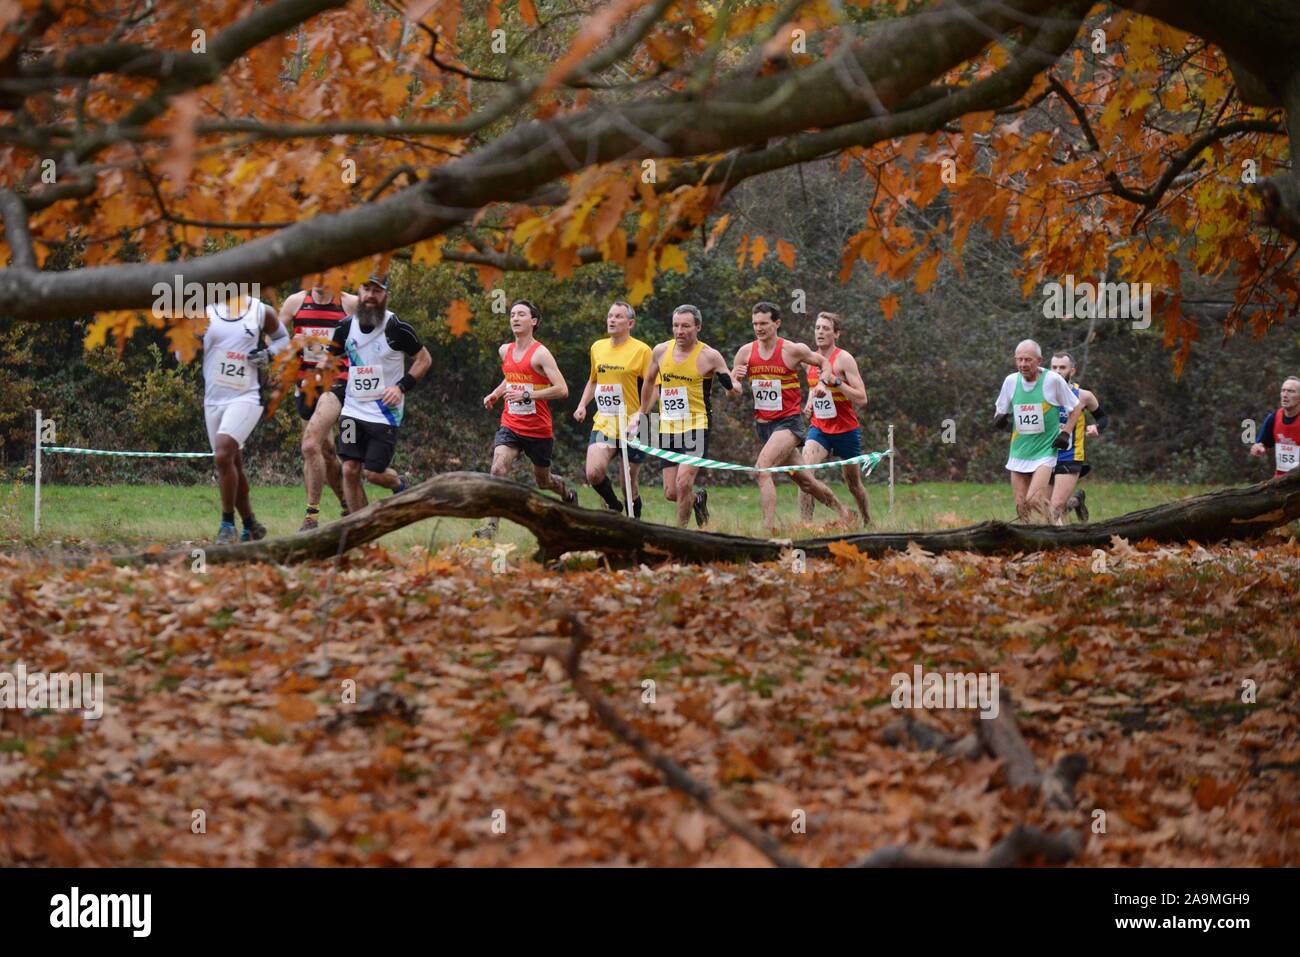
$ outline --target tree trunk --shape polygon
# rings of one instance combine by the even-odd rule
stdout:
[[[1102,522],[1070,526],[1020,525],[996,521],[945,531],[847,534],[790,542],[702,532],[634,520],[623,515],[566,505],[536,489],[481,473],[459,472],[440,475],[317,530],[258,542],[202,548],[205,562],[293,562],[328,559],[422,519],[445,516],[473,519],[497,516],[523,525],[538,539],[538,560],[553,561],[572,551],[600,551],[616,562],[655,562],[772,561],[786,548],[800,548],[809,556],[827,556],[829,544],[844,540],[873,558],[915,544],[934,553],[956,550],[995,554],[1110,545],[1112,536],[1165,543],[1210,542],[1251,538],[1300,517],[1300,468],[1288,476],[1241,488],[1227,489],[1138,511]],[[115,564],[154,564],[193,559],[192,549],[174,549],[115,556]]]

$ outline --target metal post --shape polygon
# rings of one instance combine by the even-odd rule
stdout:
[[[35,471],[34,520],[34,535],[40,535],[40,517],[42,466],[41,438],[42,432],[42,411],[38,408],[35,412],[35,451],[34,455]]]
[[[619,427],[621,440],[620,445],[624,477],[625,495],[625,509],[628,517],[633,517],[632,485],[628,454],[626,420],[625,411],[621,403],[622,396],[620,394]]]
[[[894,487],[895,483],[894,454],[894,427],[891,423],[888,428],[889,470],[889,511],[892,512],[894,508]]]

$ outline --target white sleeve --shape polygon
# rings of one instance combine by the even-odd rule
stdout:
[[[1015,378],[1016,374],[1013,373],[1005,379],[995,405],[995,413],[1000,414],[1007,413],[1010,409],[1011,400],[1014,394],[1015,386]]]
[[[1068,413],[1073,411],[1080,401],[1063,377],[1056,372],[1048,372],[1044,390],[1044,398],[1050,403],[1062,408]]]

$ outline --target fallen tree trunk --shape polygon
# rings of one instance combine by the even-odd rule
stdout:
[[[619,514],[567,505],[533,488],[481,473],[459,472],[440,475],[316,530],[274,539],[224,546],[201,546],[207,563],[256,562],[288,563],[332,558],[415,522],[437,516],[477,519],[496,516],[521,524],[537,538],[541,561],[553,561],[570,551],[600,551],[616,562],[660,562],[772,561],[787,547],[801,548],[809,556],[826,556],[831,543],[845,541],[874,558],[914,543],[931,552],[962,551],[996,554],[1111,545],[1112,536],[1165,543],[1210,542],[1251,538],[1300,517],[1300,471],[1243,488],[1226,489],[1143,510],[1098,523],[1065,526],[1023,525],[991,521],[963,528],[933,532],[861,533],[786,542],[696,531],[638,521]],[[154,564],[193,559],[191,547],[114,556],[115,564]]]

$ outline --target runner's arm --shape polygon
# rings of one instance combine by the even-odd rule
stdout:
[[[829,379],[836,378],[826,357],[802,343],[787,342],[786,344],[792,351],[791,355],[795,362],[787,364],[796,369],[800,366],[817,366],[819,370],[819,377]]]
[[[864,382],[861,376],[855,359],[846,352],[841,352],[843,360],[842,374],[837,375],[839,382],[839,387],[854,405],[866,407],[868,400]]]
[[[1256,433],[1255,442],[1252,446],[1250,451],[1252,455],[1264,455],[1268,449],[1274,447],[1276,440],[1274,433],[1275,417],[1275,411],[1270,411],[1265,418],[1263,424]]]
[[[268,339],[267,351],[272,355],[276,355],[288,348],[290,342],[290,338],[288,333],[277,317],[275,309],[268,304],[263,303],[263,324],[262,328]]]
[[[658,347],[652,353],[643,382],[640,400],[640,410],[632,415],[632,419],[639,415],[641,410],[648,410],[652,408],[658,393],[658,379],[660,368],[660,358],[662,353]]]
[[[550,385],[532,393],[533,401],[539,401],[565,399],[569,393],[568,387],[562,373],[549,350],[544,345],[536,353],[533,360],[535,369],[549,380]]]
[[[708,371],[713,371],[716,379],[728,394],[739,395],[742,391],[740,385],[733,381],[731,373],[727,366],[725,359],[719,351],[710,347],[705,357],[705,363],[707,368],[701,371],[707,374]]]
[[[278,317],[281,324],[287,329],[291,329],[293,316],[301,306],[305,298],[305,291],[300,291],[287,297],[279,312]]]
[[[995,428],[1002,429],[1010,428],[1010,405],[1012,396],[1014,392],[1014,385],[1013,378],[1009,376],[1005,379],[995,404],[995,416],[993,422]]]
[[[586,416],[586,408],[593,399],[596,385],[595,379],[589,379],[585,385],[583,392],[577,405],[573,413],[575,420],[581,422],[585,420]]]
[[[738,350],[730,374],[738,383],[744,380],[746,376],[750,355],[751,344],[747,343]]]

